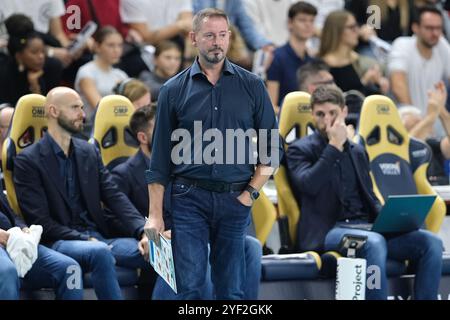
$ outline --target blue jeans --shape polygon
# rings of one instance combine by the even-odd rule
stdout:
[[[436,300],[438,292],[442,269],[442,257],[443,245],[441,240],[437,236],[430,232],[425,230],[419,230],[404,234],[384,237],[381,234],[369,231],[342,227],[337,226],[328,233],[325,240],[325,250],[337,250],[341,240],[345,234],[349,234],[367,236],[367,241],[364,246],[360,249],[357,255],[367,260],[367,266],[374,265],[380,267],[381,284],[380,288],[370,289],[366,288],[366,299],[371,300],[387,299],[388,291],[386,268],[386,262],[387,258],[402,261],[409,260],[416,268],[416,272],[414,288],[414,299],[421,300]]]
[[[115,269],[115,265],[134,269],[141,268],[150,268],[149,263],[144,260],[138,249],[138,241],[132,238],[123,238],[105,239],[100,233],[89,231],[89,236],[97,238],[100,241],[63,240],[59,240],[52,245],[53,249],[75,259],[81,266],[83,272],[92,272],[92,280],[94,289],[98,299],[105,300],[114,300],[123,299]]]
[[[38,249],[38,258],[22,280],[19,279],[16,269],[6,250],[0,246],[0,300],[10,300],[19,299],[19,292],[21,285],[26,289],[34,290],[42,288],[54,288],[57,299],[74,300],[79,300],[83,299],[83,291],[82,278],[79,286],[68,286],[69,279],[72,274],[71,270],[76,269],[81,270],[79,264],[73,259],[39,244]]]
[[[261,266],[262,248],[260,243],[257,239],[250,236],[246,236],[245,241],[245,253],[246,273],[246,277],[243,288],[245,300],[257,300],[258,296],[261,274]],[[156,281],[152,296],[152,300],[177,300],[178,296],[174,292],[161,277],[158,277]],[[211,280],[211,269],[208,263],[207,270],[206,282],[202,291],[203,293],[202,299],[206,300],[210,300],[214,298],[213,287]]]
[[[242,205],[237,199],[241,192],[231,192],[219,193],[207,191],[200,188],[173,182],[171,198],[172,244],[178,292],[181,300],[202,298],[202,292],[206,281],[208,258],[211,266],[211,277],[217,299],[243,299],[244,293],[242,289],[245,278],[245,261],[244,242],[246,230],[250,220],[250,207]],[[208,251],[208,242],[210,246],[210,255]]]

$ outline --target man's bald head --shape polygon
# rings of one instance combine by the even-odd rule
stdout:
[[[0,145],[1,145],[6,137],[10,124],[14,112],[14,108],[10,106],[2,106],[0,110]]]
[[[54,106],[59,109],[64,106],[70,105],[74,103],[81,104],[83,103],[78,93],[74,90],[70,88],[66,87],[56,87],[48,92],[45,105],[46,113],[48,116],[49,107]]]
[[[56,87],[47,94],[45,106],[45,111],[48,122],[48,130],[56,134],[56,132],[64,132],[72,134],[78,133],[82,131],[85,114],[83,110],[83,103],[78,93],[73,89],[65,87]]]

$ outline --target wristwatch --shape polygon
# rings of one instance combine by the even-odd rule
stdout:
[[[253,188],[251,185],[247,185],[246,189],[244,189],[250,193],[251,200],[252,199],[254,201],[258,198],[260,194],[257,189]]]

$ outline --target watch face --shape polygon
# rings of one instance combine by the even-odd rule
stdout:
[[[259,196],[259,192],[255,191],[251,194],[252,199],[256,200]]]

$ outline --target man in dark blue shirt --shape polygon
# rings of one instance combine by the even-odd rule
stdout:
[[[299,87],[297,77],[297,70],[304,64],[313,59],[308,55],[306,43],[314,34],[314,21],[317,14],[316,8],[312,5],[303,1],[299,1],[291,6],[288,12],[288,26],[290,34],[288,42],[284,46],[277,48],[274,52],[273,60],[267,71],[267,88],[276,112],[278,113],[285,95],[293,91],[297,91]]]
[[[148,216],[149,206],[149,196],[145,179],[143,173],[149,167],[151,154],[151,143],[154,125],[155,107],[146,106],[139,109],[134,112],[130,120],[130,128],[133,133],[140,144],[139,151],[125,162],[115,167],[112,172],[115,181],[119,188],[130,200],[139,212],[144,216]],[[259,287],[261,272],[261,258],[262,250],[261,245],[258,240],[250,236],[246,236],[245,243],[246,281],[243,289],[245,299],[254,300],[258,298]],[[175,300],[177,297],[170,287],[166,284],[162,278],[158,277],[153,292],[152,299],[161,300],[159,299]],[[205,288],[203,290],[203,297],[207,299],[211,299],[213,290],[210,278],[209,262]],[[168,221],[165,221],[165,226],[168,227]]]
[[[369,164],[364,148],[349,141],[344,120],[347,114],[343,94],[337,87],[321,86],[314,91],[311,98],[312,113],[318,130],[313,134],[298,140],[289,146],[286,158],[292,189],[301,209],[301,215],[298,226],[298,250],[337,251],[344,235],[353,235],[366,237],[367,241],[357,254],[367,260],[367,266],[378,267],[379,285],[366,289],[366,299],[387,299],[386,258],[403,261],[407,260],[415,264],[416,270],[414,299],[436,299],[439,285],[442,265],[442,242],[437,236],[426,230],[419,230],[403,234],[385,235],[361,229],[349,228],[347,223],[360,224],[374,221],[381,207],[372,187]]]
[[[205,282],[208,259],[208,242],[211,247],[210,259],[212,279],[217,299],[243,299],[242,283],[245,278],[244,241],[246,228],[249,222],[252,203],[259,196],[258,192],[278,165],[282,152],[276,121],[271,103],[262,81],[254,75],[231,63],[225,57],[228,49],[230,35],[228,19],[223,11],[216,9],[205,9],[195,15],[190,39],[199,51],[199,56],[192,66],[171,79],[162,87],[158,101],[158,111],[153,142],[153,153],[147,177],[150,193],[150,210],[146,229],[155,235],[165,230],[162,215],[163,195],[171,180],[170,202],[172,226],[172,244],[180,299],[199,299]],[[258,139],[258,157],[256,158],[251,147],[253,138],[257,133]]]

